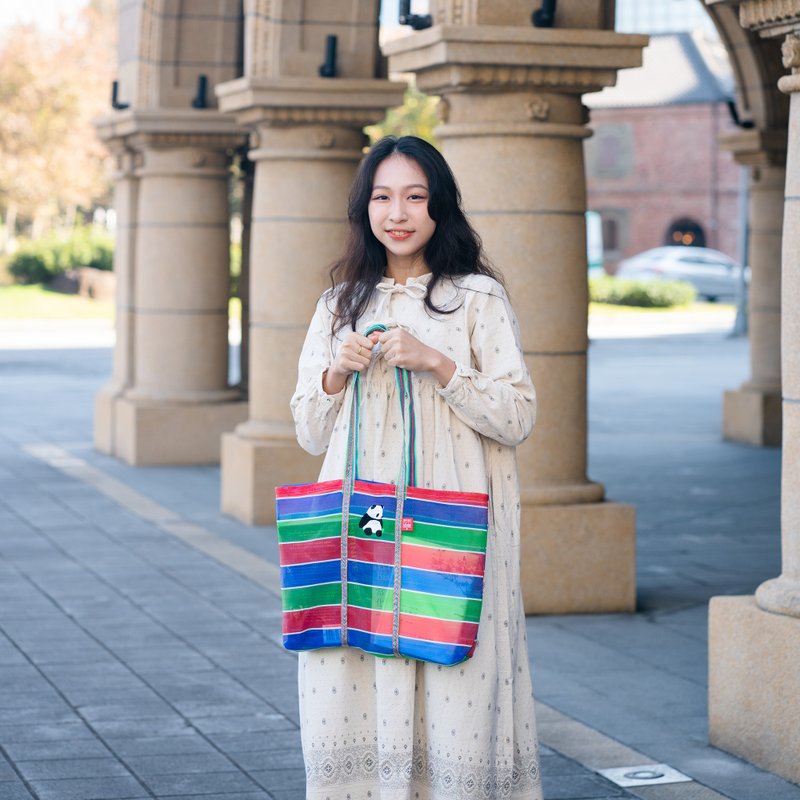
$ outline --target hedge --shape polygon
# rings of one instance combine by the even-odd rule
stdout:
[[[25,240],[9,260],[8,269],[16,283],[27,284],[45,283],[72,268],[86,266],[109,271],[113,265],[113,239],[102,230],[89,226],[75,228],[67,234],[52,234],[39,240]]]
[[[635,280],[617,278],[610,275],[589,279],[589,294],[591,302],[650,308],[666,308],[689,304],[695,300],[697,293],[693,285],[683,281]]]

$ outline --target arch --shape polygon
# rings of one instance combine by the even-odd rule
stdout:
[[[686,246],[705,247],[707,242],[705,231],[702,225],[695,220],[687,217],[683,217],[675,220],[669,225],[665,233],[663,244],[669,246]]]
[[[785,130],[788,125],[789,97],[779,91],[777,85],[778,80],[785,72],[781,60],[780,45],[774,40],[764,39],[752,31],[743,29],[739,22],[739,3],[716,0],[706,0],[705,7],[712,20],[729,55],[735,77],[737,110],[740,121],[750,122],[761,131]]]

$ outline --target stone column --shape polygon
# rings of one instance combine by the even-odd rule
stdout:
[[[273,524],[275,519],[274,486],[315,480],[321,461],[303,452],[297,443],[289,406],[297,378],[297,361],[317,299],[328,284],[327,268],[341,252],[345,232],[347,197],[365,142],[362,127],[383,117],[386,107],[401,103],[403,85],[381,80],[296,78],[288,79],[244,78],[217,88],[221,109],[231,112],[254,130],[249,157],[256,165],[250,239],[249,419],[222,440],[222,510],[250,524]]]
[[[123,313],[135,314],[132,340],[117,344],[131,354],[127,387],[113,403],[113,454],[134,465],[155,464],[217,463],[220,435],[246,417],[246,406],[228,385],[228,313],[229,261],[228,166],[229,152],[244,140],[236,125],[213,111],[124,111],[108,124],[135,154],[135,176],[138,187],[132,280],[126,281],[129,301],[122,297]]]
[[[783,219],[786,149],[786,135],[784,131],[765,132],[751,130],[736,133],[723,139],[722,146],[733,151],[736,161],[750,169],[748,218],[750,227],[748,260],[751,270],[748,304],[751,377],[737,390],[725,392],[723,408],[723,434],[726,439],[756,445],[781,445],[781,377],[780,356],[781,282],[781,240]]]
[[[742,9],[742,23],[769,25],[782,34],[791,29],[783,44],[784,67],[792,69],[792,75],[781,78],[777,86],[790,96],[782,254],[781,299],[781,351],[783,438],[781,504],[782,574],[760,585],[754,596],[712,597],[709,612],[709,708],[710,740],[713,745],[732,752],[796,782],[800,782],[800,570],[800,2],[786,2],[782,8],[783,18],[776,20],[774,7],[748,2]]]
[[[635,509],[604,499],[604,486],[587,478],[587,331],[588,303],[583,140],[590,135],[587,110],[581,105],[581,95],[614,84],[618,68],[638,66],[647,37],[594,30],[553,30],[481,24],[436,27],[386,45],[392,71],[414,71],[422,91],[442,95],[443,126],[436,131],[461,186],[466,209],[483,238],[489,256],[507,278],[512,301],[520,319],[525,355],[537,389],[539,412],[535,434],[519,450],[522,503],[522,579],[527,613],[554,613],[632,611],[635,606]]]
[[[116,137],[102,124],[98,126],[99,136],[105,140],[115,160],[114,183],[114,208],[116,215],[116,238],[114,250],[114,271],[116,283],[116,315],[115,324],[116,336],[111,380],[96,394],[94,412],[94,446],[98,451],[111,455],[115,453],[115,403],[131,384],[133,371],[132,353],[134,322],[133,299],[133,282],[136,242],[139,180],[135,173],[135,153],[127,147],[124,137]]]

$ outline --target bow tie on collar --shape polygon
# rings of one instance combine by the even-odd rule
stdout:
[[[396,283],[377,283],[376,289],[388,296],[399,293],[403,293],[414,299],[424,299],[427,293],[427,287],[424,283],[411,281],[404,284]]]

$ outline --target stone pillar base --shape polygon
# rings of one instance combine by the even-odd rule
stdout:
[[[113,454],[134,466],[218,464],[220,459],[220,442],[223,434],[232,430],[248,417],[248,404],[242,401],[200,404],[187,404],[146,402],[123,397],[116,400],[113,406],[115,437]]]
[[[276,520],[275,496],[274,491],[276,486],[288,484],[313,482],[319,473],[322,457],[311,456],[300,448],[294,439],[247,439],[233,432],[224,436],[222,442],[221,485],[221,510],[248,525],[274,525]]]
[[[611,502],[600,502],[566,505],[522,505],[521,559],[521,578],[525,614],[598,613],[634,612],[636,603],[636,537],[635,507]]]
[[[723,436],[726,440],[760,446],[780,446],[782,431],[782,403],[780,393],[754,389],[741,388],[737,390],[724,392],[723,405]]]
[[[800,783],[800,727],[797,723],[800,711],[800,619],[764,611],[757,605],[754,596],[713,596],[709,608],[709,740],[712,745],[734,754],[796,783]]]
[[[99,452],[109,455],[115,455],[114,440],[114,431],[115,421],[114,406],[120,396],[119,390],[110,384],[105,386],[95,395],[93,427],[93,440],[94,448]]]

